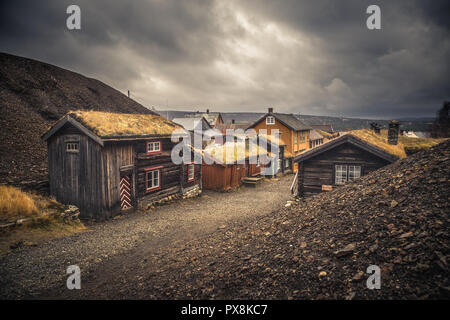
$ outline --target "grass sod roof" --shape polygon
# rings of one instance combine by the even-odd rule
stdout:
[[[206,157],[212,158],[217,163],[226,165],[230,164],[234,164],[245,159],[260,156],[271,155],[264,148],[260,147],[256,144],[252,143],[250,144],[248,149],[245,148],[245,143],[243,142],[241,143],[226,143],[223,145],[211,145],[205,148],[202,154]]]
[[[353,130],[348,133],[364,141],[381,149],[390,154],[398,157],[399,158],[405,158],[406,154],[404,148],[404,146],[401,142],[396,145],[392,145],[388,143],[387,135],[380,134],[380,135],[376,134],[372,131],[368,129],[361,129],[359,130]]]
[[[73,118],[101,138],[116,137],[148,136],[155,135],[171,135],[175,129],[184,129],[179,125],[158,115],[146,114],[136,114],[114,113],[95,111],[89,111],[78,110],[74,111],[70,111],[66,114]]]
[[[334,139],[332,138],[336,137],[336,134],[331,134],[328,132],[318,129],[313,129],[317,132],[322,136],[325,138],[330,139]]]

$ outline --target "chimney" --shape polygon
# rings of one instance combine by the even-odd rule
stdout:
[[[208,110],[207,108],[206,113],[209,114],[209,109]]]
[[[233,118],[232,120],[232,124],[235,124],[235,120]]]
[[[128,98],[130,98],[130,91],[128,89]]]
[[[392,145],[397,145],[398,143],[399,127],[400,123],[398,121],[394,120],[389,124],[388,135],[388,143]]]
[[[273,113],[273,107],[269,107],[268,110],[269,113]]]

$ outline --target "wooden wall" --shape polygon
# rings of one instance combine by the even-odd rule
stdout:
[[[48,140],[48,150],[50,193],[60,202],[66,204],[72,204],[78,206],[83,218],[100,218],[107,209],[104,205],[104,195],[105,189],[103,183],[103,170],[104,170],[100,145],[68,124]],[[78,141],[80,150],[76,153],[66,152],[66,142]]]
[[[237,164],[222,166],[224,165],[216,164],[208,165],[203,162],[202,169],[202,185],[204,189],[214,190],[218,191],[229,190],[237,187],[241,185],[241,180],[248,175],[248,169],[246,165],[242,164]]]
[[[348,164],[361,165],[361,176],[365,175],[390,163],[389,162],[367,151],[348,143],[346,143],[324,152],[312,158],[299,163],[299,177],[298,181],[299,187],[299,196],[306,196],[322,192],[322,185],[336,187],[334,179],[335,164]]]
[[[121,211],[120,194],[119,186],[121,177],[121,167],[134,165],[134,144],[127,142],[107,142],[102,149],[103,175],[102,179],[104,183],[104,201],[103,205],[107,209],[104,215],[104,218],[109,218],[117,214]],[[134,181],[134,173],[131,172],[131,198],[132,204],[136,203],[135,193],[136,187]]]

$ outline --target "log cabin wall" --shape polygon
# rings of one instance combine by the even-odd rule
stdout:
[[[350,143],[346,143],[319,154],[314,157],[304,161],[299,162],[300,168],[298,183],[298,187],[299,196],[308,196],[322,192],[322,186],[331,186],[332,189],[337,186],[335,183],[335,165],[340,164],[353,164],[361,166],[361,176],[365,175],[390,163],[390,162],[379,157]]]
[[[187,164],[178,165],[173,163],[171,157],[171,151],[175,144],[168,138],[154,139],[144,140],[136,142],[136,159],[135,163],[136,167],[136,195],[138,207],[142,208],[158,200],[172,195],[181,194],[193,187],[201,185],[201,165],[194,165],[195,168],[193,181],[188,181],[187,174]],[[160,171],[160,187],[152,191],[147,191],[146,184],[146,169],[158,167]],[[153,154],[147,154],[147,143],[157,141],[161,142],[161,152]]]
[[[134,165],[135,158],[134,146],[133,142],[128,141],[126,142],[107,142],[101,150],[103,166],[103,175],[102,180],[104,183],[102,188],[103,194],[103,205],[106,209],[104,214],[104,218],[110,218],[120,213],[121,209],[120,190],[120,181],[122,174],[126,174],[130,176],[131,186],[131,201],[134,206],[136,204],[135,191],[136,189],[134,181],[134,170],[131,170],[125,173],[121,173],[123,167],[129,167]]]

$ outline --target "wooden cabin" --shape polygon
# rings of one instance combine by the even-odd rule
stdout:
[[[242,184],[242,180],[247,177],[253,177],[260,174],[263,165],[261,159],[267,156],[267,151],[255,145],[252,147],[246,146],[245,142],[228,142],[222,145],[210,145],[203,151],[202,178],[202,188],[217,191],[224,191],[236,188]]]
[[[201,191],[201,165],[187,164],[175,165],[171,159],[171,151],[174,145],[170,138],[174,130],[184,130],[178,125],[158,115],[142,114],[121,114],[90,111],[75,111],[69,113],[62,118],[48,131],[42,137],[48,144],[50,193],[59,201],[65,204],[73,204],[80,209],[81,217],[103,220],[118,214],[123,211],[138,207],[142,208],[158,200],[174,195],[192,194]]]
[[[298,169],[294,165],[294,156],[310,148],[310,134],[311,128],[307,125],[298,119],[292,114],[274,113],[272,108],[268,108],[268,112],[262,117],[250,126],[249,129],[253,127],[259,135],[261,129],[265,129],[270,137],[273,129],[278,129],[280,134],[280,140],[283,142],[284,146],[283,146],[285,154],[279,158],[280,164],[279,168],[284,168],[284,170],[288,172],[287,168],[294,172]]]
[[[298,165],[299,170],[296,176],[297,182],[296,194],[300,197],[311,195],[325,191],[329,191],[340,185],[358,178],[393,162],[402,157],[406,156],[403,149],[399,146],[390,146],[386,140],[368,130],[357,130],[329,141],[317,147],[302,153],[295,157],[295,161]]]

